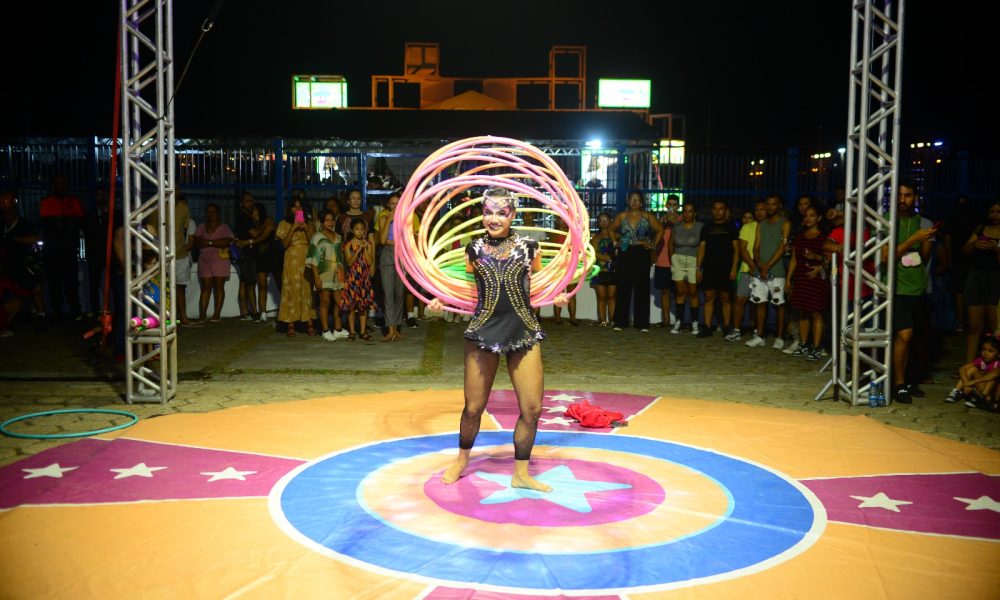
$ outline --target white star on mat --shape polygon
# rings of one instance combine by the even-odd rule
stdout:
[[[553,490],[547,493],[533,490],[511,487],[511,476],[480,471],[474,473],[481,478],[505,487],[480,500],[480,504],[500,504],[525,499],[535,499],[548,501],[579,513],[588,513],[593,510],[586,498],[586,493],[591,492],[629,488],[633,486],[628,484],[577,479],[567,465],[559,465],[536,477],[537,481],[552,486]]]
[[[567,425],[571,425],[576,421],[562,417],[555,417],[553,418],[541,418],[540,420],[542,424],[548,425],[552,424]]]
[[[233,479],[242,481],[246,480],[245,476],[257,473],[256,471],[240,471],[230,466],[225,469],[225,470],[217,472],[201,472],[200,475],[208,475],[212,476],[206,482],[213,482],[219,480],[226,480]]]
[[[552,406],[550,407],[544,407],[546,412],[553,413],[566,413],[569,407],[563,406]]]
[[[153,472],[165,469],[168,467],[149,467],[144,463],[140,463],[129,468],[114,468],[109,470],[119,473],[115,476],[114,480],[135,476],[139,476],[149,478],[153,477]]]
[[[988,496],[981,496],[976,499],[971,499],[956,497],[954,499],[967,504],[965,510],[989,510],[1000,513],[1000,502],[997,501]]]
[[[570,395],[562,393],[557,395],[547,396],[550,399],[557,402],[571,402],[576,399],[581,397],[579,396]]]
[[[77,469],[79,467],[60,467],[59,463],[54,463],[43,468],[27,468],[21,470],[29,474],[23,477],[23,479],[30,479],[42,477],[62,478],[63,473],[66,472]]]
[[[851,496],[852,498],[863,501],[857,508],[881,508],[895,512],[901,512],[898,505],[910,505],[912,502],[900,500],[894,500],[890,498],[883,492],[879,492],[872,497],[858,496]]]

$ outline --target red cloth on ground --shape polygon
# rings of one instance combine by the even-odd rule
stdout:
[[[591,405],[585,400],[580,403],[576,403],[569,406],[566,415],[578,421],[583,427],[598,428],[607,428],[612,426],[612,422],[617,421],[621,421],[624,417],[622,413],[618,412],[605,410],[598,406]]]

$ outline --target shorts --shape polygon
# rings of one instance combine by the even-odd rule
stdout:
[[[729,279],[729,270],[724,267],[721,269],[703,269],[702,276],[702,280],[700,284],[700,289],[705,290],[712,290],[722,292],[731,292],[733,288],[733,281]]]
[[[190,255],[175,260],[175,285],[185,285],[189,284],[191,280],[192,260]]]
[[[199,278],[223,278],[228,280],[230,276],[231,264],[229,260],[225,259],[207,260],[203,258],[198,263],[198,274]]]
[[[237,265],[237,270],[240,282],[248,284],[256,284],[258,268],[257,266],[258,258],[256,252],[248,251],[244,250]]]
[[[1000,271],[994,270],[988,270],[970,269],[966,277],[964,289],[966,306],[996,306],[1000,297]]]
[[[750,301],[755,304],[760,304],[770,301],[770,303],[776,306],[784,305],[786,301],[784,292],[785,282],[785,278],[768,278],[766,281],[757,276],[753,276],[750,285]]]
[[[926,318],[925,315],[927,308],[925,297],[922,295],[917,296],[899,295],[895,295],[893,301],[893,333],[909,329],[922,329]]]
[[[660,290],[674,290],[674,285],[672,279],[672,271],[671,267],[654,266],[654,270],[653,287]]]
[[[672,268],[672,278],[674,282],[685,281],[692,285],[697,283],[696,271],[697,269],[697,259],[693,256],[675,254],[671,258]]]
[[[602,269],[600,272],[591,278],[590,283],[590,287],[605,286],[617,286],[617,277],[616,272]]]
[[[751,272],[738,272],[736,291],[736,297],[749,298],[751,294],[751,283],[752,277]]]

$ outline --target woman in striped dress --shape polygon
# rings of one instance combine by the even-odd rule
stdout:
[[[830,284],[825,275],[826,256],[823,251],[824,236],[820,227],[821,217],[817,208],[810,205],[803,218],[803,229],[792,241],[793,253],[788,269],[786,284],[791,306],[799,311],[799,348],[792,354],[811,360],[821,359],[821,342],[824,329],[824,314],[828,309],[830,298]]]

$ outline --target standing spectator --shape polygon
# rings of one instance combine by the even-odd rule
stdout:
[[[736,298],[732,322],[733,330],[724,338],[728,341],[740,341],[742,334],[741,328],[743,324],[746,305],[750,295],[750,283],[753,275],[759,270],[754,258],[753,252],[757,231],[757,224],[766,218],[766,203],[758,200],[749,220],[744,216],[743,224],[739,231],[738,248],[740,263],[736,288]],[[751,317],[751,323],[755,319]]]
[[[31,298],[34,308],[35,329],[37,333],[44,333],[47,326],[43,295],[43,277],[42,264],[36,251],[37,245],[40,238],[36,229],[28,220],[19,214],[17,196],[10,192],[2,192],[0,196],[0,217],[3,223],[3,231],[0,240],[0,260],[4,261],[4,271],[9,279],[20,289],[31,290]]]
[[[190,217],[189,206],[185,197],[179,191],[175,194],[174,209],[174,228],[175,284],[177,295],[176,313],[178,322],[183,326],[199,326],[194,322],[186,316],[186,287],[190,283],[192,263],[191,250],[194,246],[194,235],[196,231],[196,225]],[[153,236],[158,238],[161,220],[157,210],[154,210],[144,226]],[[168,224],[164,221],[164,227]]]
[[[192,266],[191,250],[194,246],[196,229],[195,221],[190,218],[189,206],[185,197],[178,193],[175,199],[174,211],[175,235],[175,284],[177,297],[176,304],[176,310],[180,324],[184,326],[191,326],[195,324],[186,315],[186,287],[190,282]]]
[[[312,268],[314,285],[319,294],[320,302],[319,322],[324,340],[329,341],[346,338],[349,334],[343,329],[340,309],[341,293],[344,286],[345,273],[342,252],[342,241],[336,230],[336,219],[332,211],[325,210],[320,214],[321,229],[313,235],[308,251],[307,264]],[[332,306],[334,317],[334,329],[329,328],[329,315]]]
[[[78,254],[80,235],[84,214],[83,206],[79,198],[69,194],[69,182],[65,175],[57,174],[52,179],[52,194],[42,200],[39,207],[41,222],[45,271],[48,281],[52,316],[58,320],[65,300],[71,318],[81,318],[78,271]]]
[[[591,279],[591,287],[595,290],[597,309],[598,326],[609,327],[615,311],[616,291],[616,275],[614,265],[614,259],[616,252],[615,242],[609,230],[612,217],[607,213],[602,211],[597,217],[598,233],[590,239],[594,248],[596,260],[600,268],[599,272]]]
[[[382,341],[386,342],[404,339],[402,331],[404,320],[405,286],[395,266],[395,238],[393,228],[396,207],[400,198],[399,194],[394,192],[387,198],[385,210],[380,213],[376,221],[380,248],[378,262],[378,269],[383,291],[385,324],[387,329]]]
[[[712,222],[704,226],[701,231],[697,257],[696,272],[697,281],[705,295],[704,318],[704,329],[697,334],[700,337],[712,337],[714,329],[713,321],[716,293],[721,304],[722,312],[721,324],[724,332],[728,336],[732,315],[732,307],[731,296],[736,277],[739,257],[738,248],[738,233],[731,221],[726,218],[727,208],[725,201],[715,201],[712,206]]]
[[[95,211],[86,213],[83,224],[85,241],[86,259],[88,276],[89,308],[87,317],[91,317],[100,310],[103,284],[103,274],[106,264],[109,235],[108,228],[109,221],[108,190],[102,186],[95,191]]]
[[[650,276],[651,254],[662,237],[664,230],[654,215],[643,208],[644,200],[641,192],[633,191],[628,194],[628,208],[617,215],[610,227],[611,233],[615,236],[621,252],[616,266],[618,274],[615,320],[615,330],[620,331],[629,326],[629,313],[631,307],[633,315],[633,326],[645,333],[649,331],[650,309]]]
[[[825,240],[821,228],[821,217],[817,208],[809,206],[803,218],[802,231],[795,236],[792,243],[793,251],[786,280],[786,287],[790,295],[790,305],[797,310],[799,317],[798,346],[792,355],[804,357],[808,360],[819,360],[822,355],[821,342],[824,329],[824,314],[829,308],[830,286],[824,275],[825,255],[823,249]]]
[[[975,229],[977,220],[966,196],[959,196],[953,210],[941,229],[945,239],[945,245],[949,258],[948,288],[953,298],[956,318],[955,331],[959,333],[964,332],[968,325],[968,316],[966,311],[965,294],[965,283],[969,268],[969,256],[963,252],[963,247]]]
[[[256,305],[257,270],[257,250],[252,246],[260,224],[254,220],[255,204],[254,196],[248,191],[243,191],[236,211],[235,224],[236,245],[240,253],[237,268],[239,279],[238,303],[241,320],[257,320],[259,316],[259,311]]]
[[[259,223],[257,235],[254,241],[258,256],[257,261],[257,285],[258,299],[257,304],[260,322],[266,322],[269,291],[268,282],[268,274],[272,276],[279,294],[282,290],[282,279],[284,256],[283,245],[275,237],[276,229],[274,220],[268,216],[264,205],[258,202],[255,206],[254,220]]]
[[[670,249],[670,243],[676,221],[676,206],[673,211],[668,210],[660,214],[660,220],[663,231],[663,235],[656,249],[654,265],[653,288],[660,290],[661,316],[661,321],[658,326],[662,328],[669,326],[670,322],[676,318],[671,310],[671,302],[670,297],[674,287],[671,272]]]
[[[681,219],[680,198],[678,194],[672,194],[674,193],[668,195],[665,203],[664,210],[666,219],[670,221],[673,225],[680,223]]]
[[[965,296],[969,320],[967,343],[966,362],[972,362],[984,334],[997,330],[997,311],[1000,298],[1000,202],[995,202],[988,207],[986,223],[976,227],[963,245],[962,252],[969,257],[969,271],[966,279]]]
[[[338,216],[337,228],[343,240],[350,240],[352,237],[352,230],[351,223],[354,218],[362,218],[365,222],[366,230],[371,230],[372,220],[370,212],[362,211],[362,196],[360,190],[353,189],[348,192],[347,205],[347,210]]]
[[[921,217],[915,213],[916,189],[914,183],[903,181],[898,186],[896,234],[895,273],[895,289],[893,301],[892,389],[890,394],[893,401],[905,404],[912,404],[912,396],[905,382],[910,351],[910,344],[916,329],[926,322],[926,300],[927,272],[924,265],[931,255],[931,242],[936,234],[935,228],[921,228]],[[882,261],[889,261],[888,246],[883,249]]]
[[[375,305],[372,281],[374,258],[374,241],[368,232],[365,220],[359,216],[351,221],[351,239],[344,244],[344,252],[345,264],[348,269],[344,290],[342,294],[341,309],[349,311],[349,335],[347,339],[353,341],[356,337],[369,342],[372,338],[367,332],[367,313]],[[358,321],[358,329],[356,330],[356,317]]]
[[[765,346],[765,333],[766,311],[768,302],[774,305],[777,313],[777,330],[773,348],[780,350],[784,348],[785,320],[785,298],[784,293],[786,272],[783,260],[790,233],[790,223],[781,213],[781,199],[777,194],[771,194],[765,199],[767,218],[757,223],[757,234],[755,239],[754,258],[758,270],[751,284],[751,301],[757,305],[756,316],[756,327],[753,337],[745,344],[749,347]]]
[[[703,224],[696,220],[697,210],[693,202],[684,203],[680,223],[674,227],[669,243],[669,252],[671,256],[672,278],[675,284],[675,306],[676,320],[671,331],[672,334],[679,334],[683,326],[685,305],[689,305],[693,332],[696,336],[700,332],[698,321],[699,300],[698,295],[697,257]]]
[[[555,221],[554,228],[560,232],[552,235],[552,242],[561,245],[566,244],[568,227],[561,217],[555,217]],[[579,322],[576,318],[576,297],[574,293],[570,298],[567,305],[569,317],[569,323],[573,326],[579,326]],[[558,305],[553,305],[554,323],[558,324],[562,323],[561,315],[562,307]],[[576,283],[576,280],[570,282],[569,286],[564,291],[567,293],[572,290]]]
[[[229,248],[234,236],[232,230],[220,220],[220,209],[217,204],[209,203],[205,210],[205,221],[195,229],[195,244],[199,247],[198,274],[201,287],[199,303],[199,321],[205,322],[210,297],[214,297],[214,311],[211,321],[221,321],[221,314],[225,297],[225,284],[230,275],[231,267]]]
[[[307,208],[299,198],[295,198],[287,208],[285,217],[277,227],[276,238],[280,240],[285,250],[282,279],[283,283],[278,315],[278,320],[287,324],[286,337],[294,337],[296,333],[296,322],[305,322],[308,335],[315,337],[316,333],[312,320],[315,316],[312,306],[312,284],[305,279],[306,259],[310,241],[315,233],[306,218]]]

